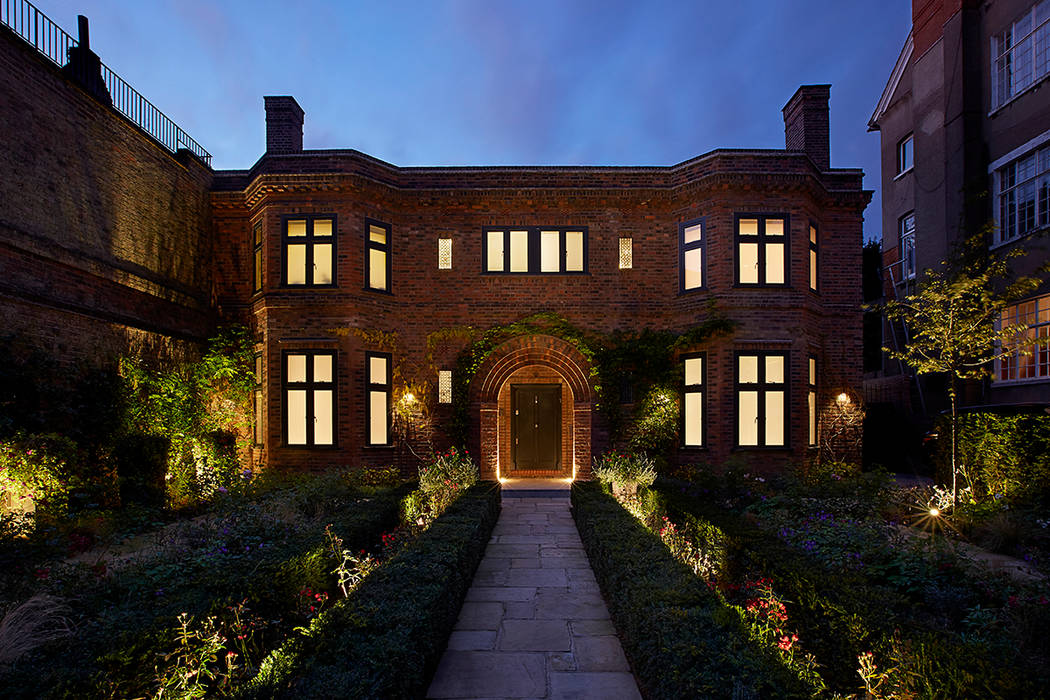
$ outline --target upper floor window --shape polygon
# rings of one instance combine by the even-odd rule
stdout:
[[[1050,0],[1041,0],[1026,11],[1001,33],[992,37],[991,45],[992,64],[991,68],[992,94],[991,108],[996,109],[1017,95],[1040,82],[1050,71]]]
[[[366,262],[365,279],[367,289],[390,292],[391,250],[391,229],[390,225],[371,220],[366,220],[365,258]]]
[[[624,270],[633,268],[633,239],[629,237],[621,237],[619,240],[619,269]]]
[[[914,164],[914,141],[913,134],[910,134],[899,142],[897,148],[897,164],[896,173],[900,175],[912,169]]]
[[[283,281],[286,286],[335,286],[334,267],[336,238],[335,233],[335,217],[331,215],[316,216],[309,215],[291,217],[284,219],[283,247],[285,264]]]
[[[684,368],[682,427],[682,444],[686,447],[700,447],[704,445],[703,415],[704,401],[704,366],[705,356],[701,353],[686,355],[683,360]]]
[[[997,244],[1014,239],[1050,224],[1050,146],[1030,153],[1007,164],[996,171],[995,180],[998,225],[994,237]]]
[[[996,363],[997,367],[994,376],[997,381],[1026,380],[1045,380],[1050,378],[1050,295],[1046,295],[1004,308],[1000,317],[1000,328],[1021,324],[1028,327],[1020,332],[1016,343],[1006,343],[1002,353]]]
[[[915,215],[912,211],[899,219],[900,250],[902,265],[902,280],[915,279],[916,273],[915,232]]]
[[[787,426],[786,396],[788,356],[786,352],[744,352],[736,354],[737,446],[777,447],[786,446]]]
[[[285,444],[292,446],[330,446],[334,444],[335,426],[335,351],[288,351],[283,354],[284,370]]]
[[[704,252],[706,243],[703,218],[679,224],[679,245],[680,291],[685,291],[704,287]]]
[[[811,223],[809,226],[809,286],[812,291],[818,291],[818,231],[815,225]]]
[[[740,285],[788,285],[787,265],[788,257],[788,220],[786,215],[748,215],[736,216],[736,243],[737,257],[736,282]]]
[[[533,227],[529,228],[484,228],[483,271],[490,273],[585,273],[587,254],[587,228],[562,228]]]
[[[258,292],[262,290],[263,273],[262,266],[262,253],[263,249],[262,222],[261,221],[254,223],[253,230],[253,291]]]

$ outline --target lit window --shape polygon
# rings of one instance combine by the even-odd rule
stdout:
[[[699,219],[679,224],[680,292],[704,287],[704,254],[706,242],[704,232],[704,219]]]
[[[624,270],[633,268],[633,239],[629,237],[621,237],[619,240],[619,269]]]
[[[365,279],[367,289],[372,290],[390,292],[391,250],[391,227],[378,221],[366,220],[366,243],[365,248],[366,262]]]
[[[263,271],[262,266],[263,239],[262,234],[262,223],[261,221],[254,224],[253,229],[253,279],[254,277],[253,291],[258,292],[262,290]]]
[[[391,355],[387,353],[374,353],[368,352],[366,356],[367,390],[367,429],[368,435],[367,444],[372,445],[390,445],[390,423]]]
[[[438,240],[438,269],[452,269],[452,238],[442,238]]]
[[[1044,0],[1036,3],[1002,32],[992,37],[991,55],[992,59],[991,72],[992,85],[991,108],[995,109],[1007,102],[1015,96],[1036,85],[1050,73],[1050,0]]]
[[[786,445],[787,425],[786,398],[787,352],[756,352],[752,353],[740,353],[736,354],[737,446],[781,447]]]
[[[585,228],[553,228],[541,227],[536,228],[502,229],[484,229],[483,271],[493,273],[586,273],[587,236]]]
[[[448,404],[452,403],[452,370],[438,370],[438,402],[442,404]]]
[[[816,401],[817,393],[817,361],[815,356],[809,356],[808,361],[808,382],[807,403],[808,425],[808,446],[816,446],[817,442],[817,428],[818,424],[817,419]]]
[[[787,217],[783,215],[772,216],[752,215],[736,215],[736,241],[737,257],[736,282],[740,285],[787,285],[788,235]]]
[[[253,423],[254,445],[262,445],[264,442],[264,423],[265,417],[264,413],[263,370],[263,358],[261,354],[256,354],[254,359],[255,365],[254,379],[255,385],[253,395]]]
[[[815,225],[810,224],[809,229],[809,286],[812,291],[818,291],[818,231]]]
[[[334,216],[301,216],[285,219],[284,224],[283,246],[284,250],[284,283],[288,286],[334,286],[335,282],[333,263],[335,259],[335,243]]]
[[[915,216],[913,212],[906,215],[899,220],[900,249],[902,264],[902,279],[907,280],[915,278],[916,274],[915,229]]]
[[[704,443],[703,415],[704,401],[704,354],[692,354],[684,357],[683,410],[682,415],[683,427],[682,431],[684,447],[701,447]]]
[[[331,351],[290,351],[283,354],[285,405],[285,444],[307,446],[330,446],[334,444],[335,422],[335,353]]]
[[[1007,307],[1001,312],[999,328],[1020,325],[1027,327],[1020,331],[1015,342],[1005,343],[1002,353],[996,361],[995,377],[997,381],[1033,380],[1045,380],[1050,377],[1050,294]]]
[[[995,232],[995,243],[1002,243],[1014,239],[1050,225],[1050,145],[1017,159],[996,170],[995,179],[998,226]]]
[[[900,175],[912,169],[914,164],[914,142],[913,135],[910,134],[899,142],[897,148],[897,174]]]

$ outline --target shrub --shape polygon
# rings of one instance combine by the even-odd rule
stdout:
[[[427,518],[431,520],[439,515],[465,490],[469,488],[477,482],[479,473],[478,468],[465,450],[461,452],[455,447],[434,457],[419,470],[419,478],[420,490],[427,499]]]
[[[593,473],[596,478],[603,483],[620,484],[636,484],[640,486],[647,487],[653,483],[656,477],[656,469],[653,461],[643,453],[631,453],[609,452],[598,458],[594,459]]]

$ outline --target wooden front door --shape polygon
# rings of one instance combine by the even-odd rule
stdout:
[[[557,385],[534,385],[512,385],[512,456],[514,468],[520,470],[556,470],[560,468],[561,437],[561,387]]]

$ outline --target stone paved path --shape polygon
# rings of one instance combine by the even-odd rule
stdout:
[[[504,490],[502,511],[427,695],[431,698],[572,698],[602,700],[641,699],[570,514],[567,486],[557,492]]]

